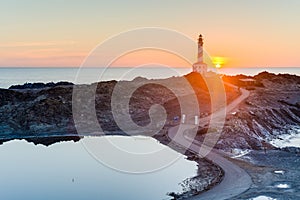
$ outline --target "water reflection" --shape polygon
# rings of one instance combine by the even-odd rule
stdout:
[[[1,193],[1,199],[11,200],[20,199],[29,199],[33,200],[42,199],[123,199],[170,199],[165,193],[174,191],[177,192],[182,191],[178,183],[189,177],[195,176],[197,168],[196,163],[186,160],[182,156],[172,165],[155,173],[139,174],[127,174],[116,171],[102,165],[91,157],[85,150],[81,143],[67,142],[59,143],[46,147],[42,145],[35,145],[25,141],[16,140],[5,143],[0,146],[1,170],[1,177],[0,181]],[[149,142],[158,147],[162,149],[162,145],[151,139]],[[142,141],[144,144],[145,140],[136,139],[136,142]],[[130,148],[132,148],[132,141],[130,141]],[[136,146],[141,149],[141,144]],[[101,138],[94,138],[100,141]]]

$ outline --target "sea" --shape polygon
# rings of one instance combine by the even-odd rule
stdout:
[[[83,84],[88,84],[101,81],[118,80],[131,80],[137,77],[144,77],[150,79],[156,79],[167,78],[175,76],[181,76],[189,73],[193,70],[187,67],[183,68],[178,67],[174,68],[166,67],[141,67],[137,68],[123,67],[116,67],[104,68],[102,67],[96,68],[60,67],[28,67],[24,68],[8,67],[0,67],[0,88],[8,88],[12,85],[37,82],[44,82],[42,83],[65,81]],[[275,68],[268,67],[264,68],[224,68],[218,69],[218,73],[230,75],[244,74],[253,76],[261,72],[266,71],[273,73],[285,73],[299,75],[300,77],[300,67],[287,67]],[[216,71],[214,68],[212,71]]]

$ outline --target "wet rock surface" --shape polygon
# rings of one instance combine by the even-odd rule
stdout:
[[[253,183],[250,189],[244,193],[232,199],[239,200],[250,199],[261,196],[265,196],[273,199],[282,200],[295,200],[300,199],[300,173],[299,169],[300,161],[300,154],[293,153],[277,150],[268,150],[267,152],[261,151],[254,151],[238,159],[232,161],[244,168],[248,172],[252,179]]]

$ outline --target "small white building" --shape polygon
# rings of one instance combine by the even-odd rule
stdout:
[[[182,114],[181,121],[182,124],[184,124],[186,120],[186,115],[184,114]]]
[[[199,116],[196,115],[194,118],[195,121],[194,122],[195,125],[199,125]]]

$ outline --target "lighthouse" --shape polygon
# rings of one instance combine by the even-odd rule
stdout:
[[[203,58],[203,38],[201,34],[199,35],[198,44],[198,55],[197,62],[193,64],[193,72],[197,72],[203,75],[204,76],[206,75],[207,69],[207,65],[208,64],[204,63]]]

